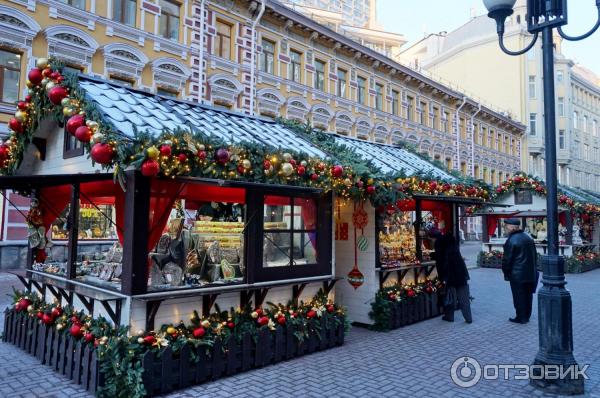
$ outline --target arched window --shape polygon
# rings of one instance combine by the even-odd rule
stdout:
[[[285,98],[277,90],[266,88],[257,91],[257,100],[258,110],[259,114],[268,116],[273,117],[280,117],[280,109],[284,102],[285,102]]]
[[[341,111],[336,114],[335,121],[335,129],[337,133],[345,135],[349,135],[351,133],[354,122],[354,119],[351,113]]]
[[[58,25],[49,27],[45,31],[45,35],[48,42],[48,54],[63,61],[67,65],[90,72],[92,57],[99,46],[96,40],[83,31],[66,25]]]
[[[318,104],[313,106],[311,113],[312,117],[312,123],[313,127],[322,129],[327,130],[329,127],[329,123],[333,117],[333,112],[327,105]]]
[[[306,121],[306,117],[309,111],[309,106],[305,99],[301,97],[290,97],[287,102],[287,118],[291,120],[295,120],[305,124]]]
[[[180,93],[185,89],[185,84],[191,74],[191,72],[189,68],[174,58],[162,57],[152,61],[152,68],[154,80],[154,83],[158,92],[176,94]]]
[[[103,50],[105,62],[106,75],[110,79],[121,81],[129,81],[136,84],[139,84],[143,68],[148,62],[148,58],[140,51],[134,47],[124,44],[116,43],[105,46]]]

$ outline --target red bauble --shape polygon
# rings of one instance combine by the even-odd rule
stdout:
[[[304,166],[299,166],[298,165],[297,170],[298,175],[304,175],[306,170]]]
[[[257,320],[258,325],[262,327],[267,325],[269,321],[268,317],[264,316],[260,317]]]
[[[194,338],[199,339],[203,337],[205,335],[206,331],[203,327],[199,327],[195,329],[194,329],[192,333],[194,337]]]
[[[427,286],[425,289],[425,290],[427,293],[431,293],[433,292],[433,288],[431,286]]]
[[[52,324],[54,319],[50,314],[44,313],[42,316],[42,321],[45,325],[49,325]]]
[[[35,86],[36,86],[40,85],[44,77],[42,73],[43,72],[36,68],[29,71],[28,76],[28,80]]]
[[[113,157],[114,153],[113,148],[109,144],[103,143],[96,143],[92,148],[90,152],[91,159],[100,164],[106,164],[110,163]]]
[[[227,323],[228,328],[230,329],[234,329],[235,327],[235,323],[230,321],[230,322]]]
[[[183,153],[180,153],[178,156],[178,160],[182,163],[186,161],[187,159],[187,155]]]
[[[330,304],[331,305],[327,305],[326,310],[327,308],[327,312],[332,313],[334,312],[335,308],[334,306]]]
[[[258,315],[259,317],[263,315],[263,311],[262,308],[258,307],[260,308],[256,308],[255,311]]]
[[[414,297],[416,294],[415,290],[411,289],[407,290],[407,296],[410,297]]]
[[[156,342],[156,338],[152,335],[148,335],[143,338],[144,343],[151,345],[155,343]]]
[[[344,171],[342,166],[340,165],[336,165],[332,167],[331,172],[333,176],[333,177],[338,178],[342,177]]]
[[[85,117],[82,115],[76,115],[74,116],[73,116],[67,121],[66,126],[67,132],[68,132],[73,135],[75,135],[77,129],[80,127],[85,125]]]
[[[22,110],[26,110],[28,106],[28,103],[24,101],[19,101],[17,105],[18,109]]]
[[[263,163],[263,169],[265,170],[269,170],[271,167],[271,162],[269,160],[265,160]]]
[[[317,314],[316,315],[316,311],[312,310],[309,310],[306,315],[308,319],[309,318],[310,320],[310,318],[314,318]]]
[[[141,167],[141,174],[147,177],[153,177],[159,174],[160,168],[159,164],[156,160],[152,159],[147,159],[149,160],[144,161]]]
[[[36,315],[36,317],[40,320],[42,320],[44,313],[42,311],[38,311]]]
[[[92,132],[88,127],[84,125],[77,128],[75,132],[75,136],[79,141],[84,142],[90,142],[92,136]]]
[[[319,176],[317,174],[313,173],[311,176],[311,180],[315,181],[318,180]]]
[[[296,166],[296,161],[294,159],[290,159],[289,163],[293,166]]]
[[[286,318],[283,316],[281,316],[277,318],[277,320],[278,324],[284,326],[286,322]]]
[[[22,133],[23,131],[23,126],[16,118],[12,118],[9,122],[9,128],[17,133]]]
[[[58,76],[58,78],[56,80],[57,83],[60,84],[64,81],[64,77],[61,75],[62,76]]]
[[[207,155],[205,151],[198,151],[197,155],[200,160],[205,160]]]
[[[366,191],[369,195],[371,195],[375,193],[376,189],[376,187],[372,185],[368,185],[370,186],[367,186]]]
[[[79,318],[75,315],[74,315],[70,318],[71,322],[76,323],[80,323],[80,322]]]
[[[44,78],[45,77],[49,77],[53,72],[54,71],[50,68],[46,68],[41,72]]]
[[[62,315],[62,309],[59,307],[54,307],[51,312],[51,315],[55,318],[56,318]]]
[[[66,88],[62,86],[56,86],[51,88],[48,92],[48,97],[50,101],[51,102],[55,105],[60,105],[62,100],[68,96],[68,92]]]
[[[25,101],[29,103],[32,101],[32,97],[31,95],[27,95],[26,97],[25,95]]]
[[[21,298],[18,303],[18,305],[21,307],[21,311],[25,311],[32,303],[29,299],[23,298]]]
[[[59,79],[57,78],[61,76],[59,72],[55,71],[53,72],[49,75],[50,78],[54,80]]]
[[[84,335],[84,340],[86,343],[90,343],[95,340],[93,339],[95,338],[93,334],[89,332],[86,332]]]
[[[392,301],[396,301],[397,297],[395,294],[389,294],[388,297],[389,300]]]
[[[228,162],[230,158],[230,154],[228,150],[223,148],[221,148],[216,151],[215,155],[215,159],[218,163],[223,164],[227,163]]]
[[[70,329],[69,331],[72,336],[76,338],[79,338],[83,336],[83,332],[80,324],[73,324]]]
[[[246,170],[245,169],[242,165],[238,165],[240,166],[237,166],[237,170],[239,174],[244,174]]]
[[[160,152],[161,156],[167,156],[167,157],[171,155],[172,151],[171,146],[169,145],[162,145],[160,148]]]

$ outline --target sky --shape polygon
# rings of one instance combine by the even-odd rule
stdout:
[[[397,33],[403,34],[408,41],[404,48],[406,48],[424,36],[424,32],[435,33],[454,30],[469,20],[473,12],[477,15],[484,14],[485,10],[482,0],[377,0],[377,17],[385,30]],[[588,68],[600,76],[600,29],[592,37],[579,42],[571,42],[563,41],[563,52],[565,56]],[[570,0],[568,4],[568,12],[569,24],[564,29],[568,35],[579,35],[588,31],[595,24],[597,13],[594,0]]]

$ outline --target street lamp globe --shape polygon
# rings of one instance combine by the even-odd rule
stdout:
[[[488,16],[498,21],[500,20],[503,22],[508,16],[512,15],[514,6],[517,0],[483,0],[483,2],[488,11]]]

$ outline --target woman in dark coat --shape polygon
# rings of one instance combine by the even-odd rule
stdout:
[[[446,295],[444,301],[444,310],[445,314],[442,319],[450,322],[454,322],[454,313],[457,301],[466,323],[472,323],[472,317],[470,305],[470,295],[468,283],[469,275],[465,262],[460,252],[458,243],[452,235],[448,234],[443,234],[438,230],[432,230],[429,235],[435,239],[434,245],[436,265],[438,276],[446,285]]]

